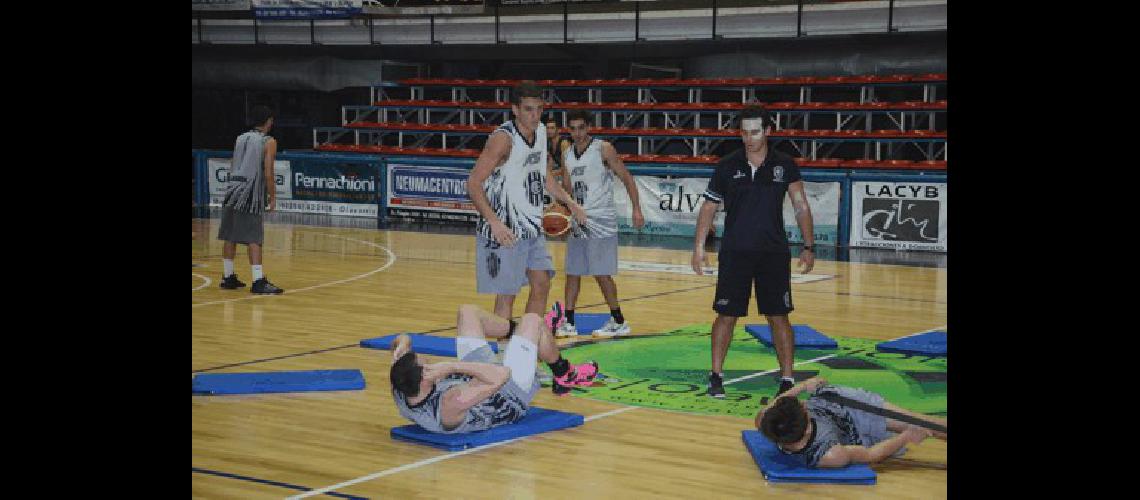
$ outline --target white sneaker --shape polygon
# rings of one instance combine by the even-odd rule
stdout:
[[[611,316],[603,327],[591,333],[593,337],[611,337],[630,334],[631,329],[628,322],[618,324]]]
[[[555,335],[558,338],[572,337],[576,337],[578,334],[577,328],[572,324],[568,322],[565,322],[556,330]]]

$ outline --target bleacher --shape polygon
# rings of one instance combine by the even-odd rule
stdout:
[[[910,170],[945,170],[947,146],[945,126],[947,99],[937,99],[945,91],[946,74],[770,78],[537,80],[544,89],[547,113],[564,127],[567,113],[578,108],[593,112],[592,135],[612,141],[626,163],[715,165],[721,152],[738,147],[737,112],[749,102],[761,102],[772,112],[776,126],[769,138],[773,145],[790,151],[804,168]],[[486,135],[510,116],[509,89],[518,81],[438,78],[408,78],[372,86],[370,105],[343,106],[341,126],[313,128],[313,150],[377,154],[477,158]],[[408,99],[393,97],[406,91]]]

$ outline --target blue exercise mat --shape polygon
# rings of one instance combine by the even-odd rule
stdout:
[[[866,464],[855,464],[840,468],[809,468],[796,459],[783,453],[757,430],[743,430],[742,438],[748,450],[753,457],[767,481],[785,483],[821,483],[844,484],[876,484],[877,474]]]
[[[271,372],[203,374],[194,375],[192,382],[192,393],[214,395],[295,392],[353,390],[365,389],[365,381],[360,370],[354,369],[338,370],[289,371]]]
[[[409,334],[413,352],[449,357],[455,357],[457,353],[455,337],[439,337],[427,335]],[[394,334],[376,338],[366,339],[359,342],[361,347],[387,350],[391,349],[392,343],[399,334]],[[496,343],[489,341],[488,343],[494,353],[499,351]]]
[[[838,349],[838,342],[817,331],[808,325],[793,325],[794,342],[795,348],[828,349]],[[750,324],[745,326],[745,330],[764,344],[769,347],[773,347],[772,335],[771,328],[767,325]]]
[[[931,356],[947,356],[947,332],[943,331],[935,331],[900,339],[880,343],[875,346],[878,351],[884,352]]]
[[[601,328],[608,320],[612,316],[608,313],[575,313],[575,320],[574,325],[577,330],[579,335],[590,335],[594,331]]]
[[[518,422],[482,431],[456,434],[445,434],[430,432],[417,425],[413,424],[392,428],[390,434],[392,438],[454,451],[481,446],[520,437],[582,425],[585,418],[581,415],[534,407],[530,407],[526,416]]]

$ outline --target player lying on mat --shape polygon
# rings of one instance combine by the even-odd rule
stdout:
[[[469,304],[460,306],[457,321],[457,362],[422,363],[411,349],[411,339],[404,333],[394,341],[392,352],[394,360],[390,373],[395,403],[401,415],[429,431],[443,433],[461,433],[478,431],[516,422],[525,417],[530,403],[540,386],[535,373],[536,359],[542,359],[554,373],[553,392],[558,395],[567,394],[573,386],[591,386],[598,369],[596,362],[572,365],[562,357],[551,332],[565,321],[562,304],[556,303],[544,319],[533,313],[524,314],[517,324]],[[501,366],[487,343],[487,338],[510,338]]]
[[[909,443],[917,444],[931,436],[946,440],[946,434],[853,408],[849,408],[823,397],[830,393],[944,427],[946,419],[914,413],[886,402],[882,396],[862,389],[830,385],[822,377],[813,377],[794,386],[757,414],[755,423],[760,432],[788,455],[799,458],[808,467],[841,467],[855,463],[875,463],[891,457],[901,457],[906,451],[905,445]],[[795,396],[807,390],[813,395],[805,402],[799,401]]]

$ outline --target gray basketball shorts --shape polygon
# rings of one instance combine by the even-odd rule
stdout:
[[[886,426],[886,417],[869,413],[862,410],[851,408],[845,408],[851,418],[853,423],[860,436],[864,446],[872,446],[896,435],[888,430]],[[884,398],[880,395],[861,388],[837,386],[828,386],[823,390],[835,392],[841,396],[873,406],[883,408]],[[892,457],[900,457],[907,451],[905,446],[894,453]]]
[[[606,238],[581,238],[571,237],[567,238],[567,247],[564,267],[566,275],[584,276],[617,275],[618,253],[618,235]]]
[[[475,362],[501,365],[510,361],[519,366],[511,366],[512,376],[498,391],[510,403],[518,406],[521,414],[525,414],[530,403],[542,386],[534,375],[537,348],[531,343],[532,348],[536,353],[529,356],[529,363],[526,363],[528,356],[518,354],[519,347],[513,337],[504,356],[504,362],[499,362],[494,353],[484,339],[473,339],[481,344],[479,348],[471,349],[473,344],[465,345],[470,339],[457,338],[457,352],[459,360],[463,362]],[[520,375],[529,375],[530,383],[525,387],[516,380],[516,372]],[[510,357],[508,353],[517,354]],[[517,337],[521,340],[527,340]]]
[[[521,287],[528,284],[527,270],[545,270],[552,279],[555,274],[552,259],[546,247],[545,237],[518,239],[513,247],[508,247],[500,245],[492,239],[485,238],[481,235],[476,235],[476,267],[477,293],[486,294],[517,295]]]
[[[229,207],[225,207],[222,214],[217,240],[245,244],[263,244],[264,237],[263,220],[262,214],[253,214],[236,211]]]

